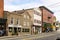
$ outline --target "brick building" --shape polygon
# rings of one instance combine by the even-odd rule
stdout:
[[[3,14],[4,8],[4,0],[0,0],[0,18],[3,18]]]
[[[39,7],[42,13],[42,26],[43,28],[45,23],[53,25],[54,21],[54,13],[50,10],[44,6],[41,6]]]
[[[7,31],[6,29],[7,27],[6,25],[7,21],[6,23],[7,19],[4,19],[4,11],[3,13],[4,9],[4,0],[0,0],[0,36],[6,36],[7,35]]]

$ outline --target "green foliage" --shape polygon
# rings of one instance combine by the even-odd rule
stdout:
[[[52,25],[49,23],[43,23],[44,27],[45,28],[50,27],[50,29]]]

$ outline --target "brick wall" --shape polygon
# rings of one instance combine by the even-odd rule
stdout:
[[[3,14],[4,6],[4,0],[0,0],[0,18],[3,18]]]
[[[41,12],[43,13],[42,17],[43,16],[42,20],[43,18],[43,22],[49,23],[53,23],[54,14],[48,9],[44,7],[39,7],[41,8]],[[50,17],[50,18],[49,19],[49,17]]]
[[[53,14],[47,10],[48,9],[43,8],[43,22],[52,23],[53,23],[53,20],[54,14]],[[50,18],[51,19],[48,18],[49,16]]]

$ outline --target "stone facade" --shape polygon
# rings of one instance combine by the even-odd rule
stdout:
[[[7,15],[7,17],[5,16],[5,18],[7,18],[7,24],[8,24],[8,35],[28,35],[31,34],[31,16],[28,14],[29,13],[23,10],[22,11],[14,11],[14,12],[5,12],[6,14],[5,15]],[[23,11],[23,12],[22,12]]]

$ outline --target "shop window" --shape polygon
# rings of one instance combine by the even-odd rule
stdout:
[[[29,32],[29,29],[23,29],[22,32]]]
[[[22,32],[24,32],[24,29],[22,29]]]
[[[18,28],[18,32],[21,32],[21,28]]]
[[[29,29],[25,29],[25,32],[29,32]]]
[[[9,32],[12,32],[12,27],[9,27]]]

